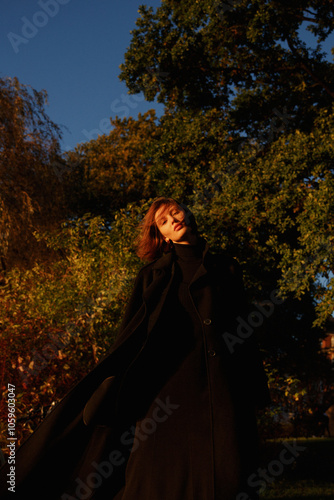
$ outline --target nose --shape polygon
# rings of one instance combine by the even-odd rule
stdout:
[[[174,223],[176,219],[176,217],[174,215],[170,214],[169,213],[166,217],[167,219],[170,223]]]

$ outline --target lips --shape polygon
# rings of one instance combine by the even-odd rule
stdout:
[[[178,224],[174,227],[174,231],[176,231],[180,230],[183,226],[183,224]]]

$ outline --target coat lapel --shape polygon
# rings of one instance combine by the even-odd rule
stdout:
[[[153,273],[153,279],[151,284],[145,291],[143,297],[149,311],[148,334],[149,335],[156,323],[159,317],[172,283],[175,272],[175,266],[172,253],[168,253],[163,255],[155,264],[152,269]]]

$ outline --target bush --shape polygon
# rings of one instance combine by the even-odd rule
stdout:
[[[36,264],[32,269],[24,271],[13,269],[0,289],[0,331],[1,349],[0,353],[2,370],[1,383],[2,402],[0,408],[0,419],[4,425],[7,421],[6,391],[9,383],[15,385],[17,402],[17,437],[19,442],[32,432],[52,403],[65,395],[71,386],[91,370],[105,352],[112,344],[119,326],[123,311],[132,287],[132,282],[140,264],[131,246],[138,217],[136,210],[129,206],[127,211],[119,212],[110,224],[101,218],[88,216],[66,223],[58,233],[35,235],[50,247],[63,255],[62,259],[47,265]],[[5,443],[7,428],[0,428],[2,438]]]

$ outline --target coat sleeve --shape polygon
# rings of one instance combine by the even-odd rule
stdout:
[[[141,270],[138,274],[134,282],[133,288],[124,313],[119,332],[121,333],[127,326],[134,317],[139,310],[143,303],[143,284],[144,280],[143,271]]]

